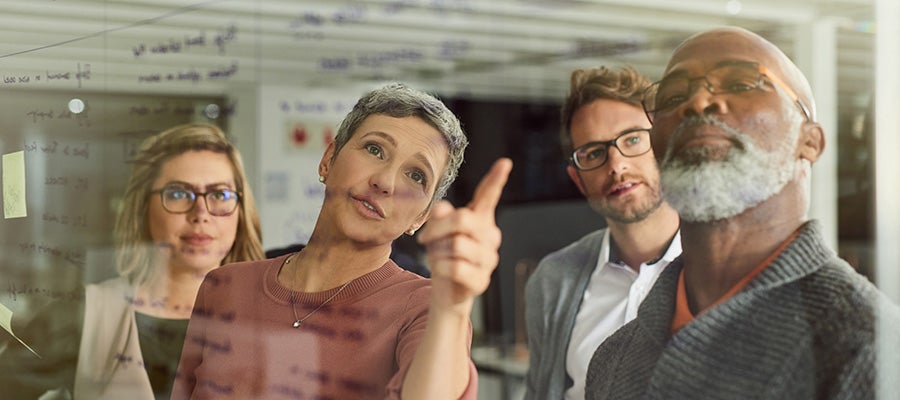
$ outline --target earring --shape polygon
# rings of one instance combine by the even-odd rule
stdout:
[[[411,228],[405,232],[407,235],[412,236],[416,233],[416,229],[415,228]]]
[[[325,177],[320,175],[318,179],[320,183],[325,183]]]

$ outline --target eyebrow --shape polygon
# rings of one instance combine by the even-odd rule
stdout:
[[[198,191],[199,188],[190,183],[178,180],[173,180],[165,183],[163,187],[176,186],[181,186],[189,189],[193,191]],[[235,189],[232,184],[225,182],[216,182],[206,185],[205,188],[207,190],[220,188],[224,186],[229,189]]]
[[[362,138],[372,135],[379,137],[385,140],[395,147],[397,146],[397,141],[394,137],[384,132],[380,131],[371,131],[363,135]],[[420,161],[425,167],[431,178],[435,176],[434,168],[429,160],[420,152],[414,155],[414,158]]]
[[[628,133],[639,131],[648,131],[652,129],[638,125],[634,125],[630,127],[615,133],[615,138],[608,140],[603,140],[589,141],[582,144],[578,146],[573,146],[575,151],[585,146],[601,143],[608,143],[616,140],[620,137]]]

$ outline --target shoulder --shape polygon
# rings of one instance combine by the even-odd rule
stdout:
[[[278,258],[253,261],[239,262],[227,264],[214,269],[208,272],[203,278],[198,297],[206,297],[218,293],[222,296],[233,297],[232,291],[249,291],[255,288],[262,288],[268,272],[279,267],[283,261],[283,257],[276,257]]]
[[[872,310],[876,307],[882,295],[875,286],[863,276],[855,271],[844,261],[835,257],[825,262],[821,267],[800,281],[802,290],[809,298],[821,302],[829,307],[832,312],[849,313],[857,313],[861,311]]]
[[[417,274],[404,269],[392,261],[385,267],[387,275],[380,285],[379,291],[390,293],[394,293],[398,296],[409,298],[412,302],[417,302],[423,299],[427,305],[431,290],[431,279],[423,277]]]
[[[89,291],[104,291],[121,290],[127,288],[131,286],[128,282],[126,278],[122,277],[116,277],[96,283],[89,284],[85,285],[85,289]]]
[[[590,233],[570,244],[543,257],[540,261],[534,275],[540,279],[551,279],[552,276],[571,276],[574,270],[580,270],[586,268],[592,269],[596,264],[602,243],[607,230],[608,229],[604,228]]]
[[[274,258],[261,260],[237,262],[226,264],[212,270],[206,274],[206,280],[212,279],[238,276],[243,277],[251,276],[255,274],[262,274],[266,271],[268,267],[276,267],[282,264],[287,255]]]

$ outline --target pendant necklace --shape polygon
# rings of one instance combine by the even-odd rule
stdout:
[[[303,322],[309,318],[332,300],[339,294],[351,283],[355,280],[355,278],[345,283],[333,294],[313,310],[301,318],[298,317],[295,306],[295,292],[293,288],[296,282],[296,274],[292,274],[292,284],[290,302],[293,315],[295,320],[292,325],[293,328],[299,328]],[[289,264],[293,257],[293,256],[286,261],[286,264]]]

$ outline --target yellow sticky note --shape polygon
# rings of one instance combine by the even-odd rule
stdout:
[[[20,151],[2,155],[3,204],[4,215],[5,219],[27,217],[26,201],[25,172],[24,151]]]
[[[20,343],[26,348],[39,358],[41,358],[34,350],[23,341],[14,334],[11,324],[13,313],[11,310],[4,305],[0,303],[0,327],[1,327],[8,332]]]

